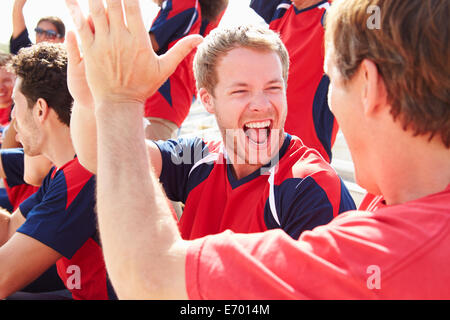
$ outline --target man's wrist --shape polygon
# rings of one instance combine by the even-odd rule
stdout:
[[[126,113],[131,112],[143,112],[144,107],[144,103],[140,101],[122,99],[124,100],[114,99],[104,99],[95,101],[95,113],[100,115],[105,112],[109,114],[112,112],[122,112]]]
[[[143,102],[131,101],[103,100],[95,103],[95,115],[97,124],[97,128],[109,128],[118,126],[133,126],[139,123],[142,128],[142,120],[144,116],[144,106]]]

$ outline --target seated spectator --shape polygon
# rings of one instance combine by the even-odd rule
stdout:
[[[13,32],[10,41],[10,52],[16,55],[21,48],[28,47],[32,45],[26,25],[23,10],[27,0],[15,0],[13,6],[12,18],[13,22]],[[35,29],[36,35],[36,43],[44,42],[61,43],[65,42],[65,26],[60,18],[53,16],[47,16],[49,17],[44,17],[39,20]]]
[[[332,148],[338,131],[338,127],[335,118],[329,108],[327,99],[329,80],[323,71],[324,63],[324,50],[323,41],[324,37],[323,18],[330,1],[318,0],[251,0],[250,5],[265,21],[271,29],[278,33],[286,46],[290,55],[291,63],[287,89],[288,115],[286,122],[286,131],[299,137],[306,146],[316,149],[327,161],[331,162],[332,156]],[[301,125],[298,124],[301,118]]]
[[[7,70],[6,65],[11,61],[11,54],[0,53],[0,143],[3,141],[2,136],[4,128],[8,125],[11,119],[10,115],[12,106],[12,98],[11,98],[15,80],[15,75]]]
[[[26,165],[24,163],[24,153],[17,149],[9,149],[22,146],[15,140],[16,132],[14,126],[14,120],[11,122],[12,95],[15,79],[15,75],[7,69],[7,65],[11,60],[11,54],[0,53],[0,124],[1,146],[1,161],[4,165],[0,175],[3,180],[4,188],[0,188],[0,206],[10,212],[15,211],[21,203],[38,190],[38,189],[51,167],[49,160],[42,156],[30,157],[25,156]],[[24,292],[47,292],[61,290],[65,288],[56,271],[56,267],[54,264],[37,279],[23,289]],[[8,173],[4,172],[7,166],[9,169]]]
[[[0,298],[6,298],[30,283],[56,262],[59,276],[74,299],[106,299],[115,297],[113,289],[109,283],[98,238],[95,212],[95,177],[83,168],[79,163],[72,145],[69,128],[71,109],[73,100],[67,88],[67,58],[64,46],[47,43],[42,43],[22,50],[13,58],[12,68],[17,76],[13,97],[15,104],[12,115],[17,133],[17,138],[23,146],[24,153],[29,156],[45,155],[54,165],[43,181],[39,190],[22,203],[12,215],[1,214],[0,225]],[[41,294],[34,298],[40,300]]]
[[[84,53],[87,78],[95,103],[95,114],[98,127],[98,178],[97,199],[99,224],[106,262],[116,290],[121,298],[228,299],[450,299],[449,247],[450,243],[450,123],[448,67],[449,47],[447,43],[450,3],[446,1],[336,0],[328,11],[326,19],[326,72],[330,78],[329,103],[347,141],[354,161],[357,182],[371,194],[384,196],[386,206],[371,212],[348,212],[337,217],[330,223],[302,233],[298,241],[277,230],[253,234],[237,234],[230,231],[191,241],[183,240],[164,200],[163,191],[150,165],[141,122],[143,104],[148,92],[155,91],[186,54],[201,40],[190,36],[163,57],[155,56],[147,43],[137,0],[125,1],[124,6],[125,25],[120,6],[108,6],[111,28],[104,28],[93,36],[75,0],[67,0],[76,21]],[[93,9],[100,13],[94,20],[94,25],[105,26],[106,16],[102,11],[103,1],[93,1]],[[122,78],[108,71],[106,65],[113,65]],[[267,101],[263,94],[258,94],[260,103]]]

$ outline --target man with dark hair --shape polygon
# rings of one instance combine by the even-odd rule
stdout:
[[[24,6],[27,0],[15,0],[13,7],[12,17],[13,23],[13,32],[10,41],[10,52],[13,54],[17,54],[20,49],[24,47],[28,47],[32,45],[25,22],[23,11]],[[53,16],[47,16],[49,17],[44,17],[39,20],[35,29],[36,35],[36,44],[45,41],[55,43],[63,43],[65,39],[65,26],[60,18]]]
[[[60,44],[41,43],[28,48],[24,48],[13,59],[11,66],[17,76],[13,97],[15,105],[12,114],[17,132],[17,138],[23,146],[23,153],[29,156],[44,155],[55,165],[47,175],[38,191],[23,202],[12,215],[0,214],[0,298],[5,298],[21,289],[39,276],[52,265],[56,263],[59,275],[74,299],[107,299],[115,295],[109,283],[97,234],[95,212],[95,178],[79,164],[71,141],[69,125],[73,100],[67,88],[67,58],[64,46]],[[0,175],[7,175],[12,165],[0,160]],[[42,294],[32,298],[40,299],[47,297]]]
[[[141,124],[142,106],[148,91],[156,90],[185,54],[201,41],[195,37],[187,38],[164,57],[152,55],[151,49],[143,40],[146,36],[139,10],[139,0],[124,1],[124,14],[119,1],[108,1],[108,20],[101,0],[91,2],[91,10],[96,10],[95,37],[75,0],[67,0],[81,38],[88,84],[94,98],[98,133],[98,217],[106,263],[120,298],[270,299],[449,299],[450,229],[450,110],[448,106],[449,81],[447,63],[450,54],[447,40],[449,1],[339,0],[333,2],[326,18],[326,72],[330,78],[329,102],[348,143],[355,164],[356,180],[371,193],[384,195],[385,205],[374,212],[350,212],[340,215],[327,225],[303,233],[297,241],[278,229],[256,234],[238,234],[228,231],[192,241],[183,241],[165,201],[162,189],[150,165]],[[143,49],[135,61],[136,47]],[[119,126],[126,126],[119,136],[116,131]],[[109,72],[105,66],[110,66],[114,73]]]

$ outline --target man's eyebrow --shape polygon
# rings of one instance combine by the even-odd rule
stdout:
[[[248,84],[244,82],[236,82],[232,83],[229,87],[233,87],[244,86],[248,86]]]
[[[238,81],[233,83],[228,86],[229,88],[236,87],[246,87],[250,86],[249,84],[245,82],[240,82]],[[266,83],[266,85],[271,84],[279,83],[283,83],[284,81],[284,80],[280,78],[276,78],[272,80],[271,80]]]
[[[274,79],[266,83],[268,84],[272,84],[283,83],[284,81],[283,79],[280,78]]]

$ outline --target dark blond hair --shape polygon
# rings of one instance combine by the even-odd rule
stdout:
[[[289,66],[289,56],[286,48],[278,35],[266,26],[243,25],[226,28],[216,28],[206,37],[203,43],[199,46],[194,59],[194,73],[198,89],[205,88],[210,94],[214,95],[214,89],[218,81],[218,76],[216,70],[217,65],[222,57],[232,50],[240,47],[277,53],[281,61],[284,81],[287,84]],[[264,68],[269,66],[260,66]]]
[[[436,135],[440,136],[446,147],[450,149],[450,79],[448,70],[450,63],[449,40],[449,27],[450,5],[448,0],[336,0],[327,12],[325,41],[327,47],[331,45],[334,49],[337,67],[346,82],[352,78],[365,58],[375,63],[387,89],[389,101],[392,106],[391,113],[394,119],[399,120],[405,130],[412,129],[415,135],[429,135],[430,140]],[[371,26],[369,19],[376,11],[370,11],[374,8],[378,9],[379,17],[379,28]]]

